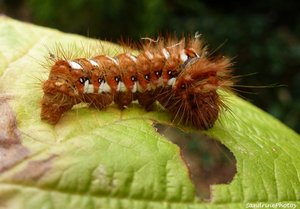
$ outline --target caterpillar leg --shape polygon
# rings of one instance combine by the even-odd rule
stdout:
[[[189,93],[182,95],[179,97],[170,90],[169,95],[164,97],[162,96],[158,97],[158,101],[170,112],[171,112],[173,116],[173,120],[178,123],[189,125],[193,126],[200,129],[207,129],[211,128],[214,124],[218,117],[219,112],[220,108],[220,100],[218,95],[216,91],[213,91],[205,93]]]
[[[114,102],[118,105],[120,109],[124,109],[124,107],[130,105],[131,103],[134,99],[133,93],[129,91],[125,92],[117,92],[114,96]]]
[[[94,107],[98,109],[103,109],[105,108],[113,102],[113,95],[104,93],[100,95],[98,94],[85,94],[83,97],[82,101],[89,104],[89,106]]]
[[[145,110],[150,111],[153,109],[153,105],[156,100],[156,98],[154,92],[155,91],[148,91],[141,93],[142,92],[137,92],[136,94],[136,98],[141,106],[145,108]]]
[[[218,95],[216,91],[212,91],[212,92],[205,93],[199,94],[200,93],[194,94],[190,94],[186,100],[189,101],[184,104],[186,109],[187,110],[185,114],[183,114],[183,121],[187,121],[184,123],[190,123],[194,126],[203,129],[208,129],[212,127],[217,119],[219,114],[220,106],[220,100]]]

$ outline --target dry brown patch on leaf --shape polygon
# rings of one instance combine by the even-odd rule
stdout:
[[[8,102],[13,96],[5,94],[0,94],[0,173],[12,167],[17,164],[29,155],[29,151],[26,147],[22,146],[20,137],[21,137],[20,131],[18,130],[17,125],[15,114]]]
[[[0,145],[4,146],[6,145],[8,146],[12,144],[19,143],[20,143],[20,132],[17,127],[17,124],[15,115],[13,111],[8,102],[8,100],[12,99],[12,96],[4,94],[0,95],[0,141]]]
[[[13,176],[13,180],[14,179],[18,181],[25,181],[23,182],[35,181],[39,179],[45,175],[52,167],[53,161],[57,156],[58,155],[53,154],[49,156],[46,159],[33,161],[28,162],[27,166],[21,171]]]

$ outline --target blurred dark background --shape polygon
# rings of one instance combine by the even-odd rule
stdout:
[[[96,38],[117,41],[121,37],[132,40],[137,40],[141,37],[154,37],[160,34],[176,34],[180,36],[184,33],[189,34],[197,32],[201,33],[211,49],[218,49],[216,53],[221,53],[235,58],[235,75],[244,75],[238,84],[253,86],[269,86],[269,88],[247,88],[242,90],[249,93],[238,93],[261,108],[270,113],[298,132],[300,132],[300,44],[299,40],[300,34],[300,3],[296,1],[267,0],[263,1],[243,1],[189,0],[182,1],[178,0],[112,0],[108,1],[100,0],[74,0],[70,1],[52,0],[0,0],[0,12],[14,18],[49,27],[57,28],[62,31],[76,33]],[[271,84],[277,84],[277,86],[270,88]]]

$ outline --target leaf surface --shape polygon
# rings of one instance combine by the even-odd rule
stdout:
[[[99,46],[96,41],[80,36],[62,33],[58,31],[16,21],[6,17],[0,17],[0,111],[1,115],[0,136],[0,208],[139,208],[245,208],[248,203],[291,203],[299,205],[300,195],[300,136],[268,114],[234,95],[222,93],[231,111],[223,111],[218,121],[212,129],[201,132],[217,139],[231,150],[237,159],[237,173],[232,182],[228,184],[212,186],[212,201],[207,203],[196,198],[194,186],[190,180],[187,168],[181,157],[179,148],[158,133],[153,126],[153,122],[171,125],[170,115],[158,106],[155,111],[146,112],[136,104],[131,105],[128,109],[121,111],[113,105],[103,112],[80,104],[66,113],[57,125],[53,126],[40,121],[40,101],[42,96],[41,81],[46,79],[49,71],[41,65],[47,55],[47,48],[52,49],[59,43],[63,48],[76,51],[77,55],[86,55],[86,46],[91,51]],[[118,46],[103,41],[102,46],[108,54],[114,54]],[[197,131],[184,127],[180,127],[187,131]]]

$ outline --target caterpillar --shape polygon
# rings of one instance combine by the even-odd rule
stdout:
[[[41,119],[51,124],[56,124],[65,112],[69,110],[75,105],[82,102],[99,109],[103,109],[115,102],[121,110],[135,100],[147,110],[151,110],[153,104],[157,101],[168,111],[172,114],[174,122],[195,127],[199,129],[208,129],[212,127],[217,119],[220,111],[225,106],[217,91],[220,88],[228,90],[233,86],[232,71],[232,64],[230,59],[224,56],[212,58],[209,54],[206,46],[200,38],[195,36],[180,39],[172,38],[154,40],[147,37],[140,45],[138,55],[125,51],[112,57],[104,54],[86,58],[78,58],[70,60],[63,57],[50,56],[54,63],[51,68],[48,78],[42,85],[44,95],[41,101]]]

